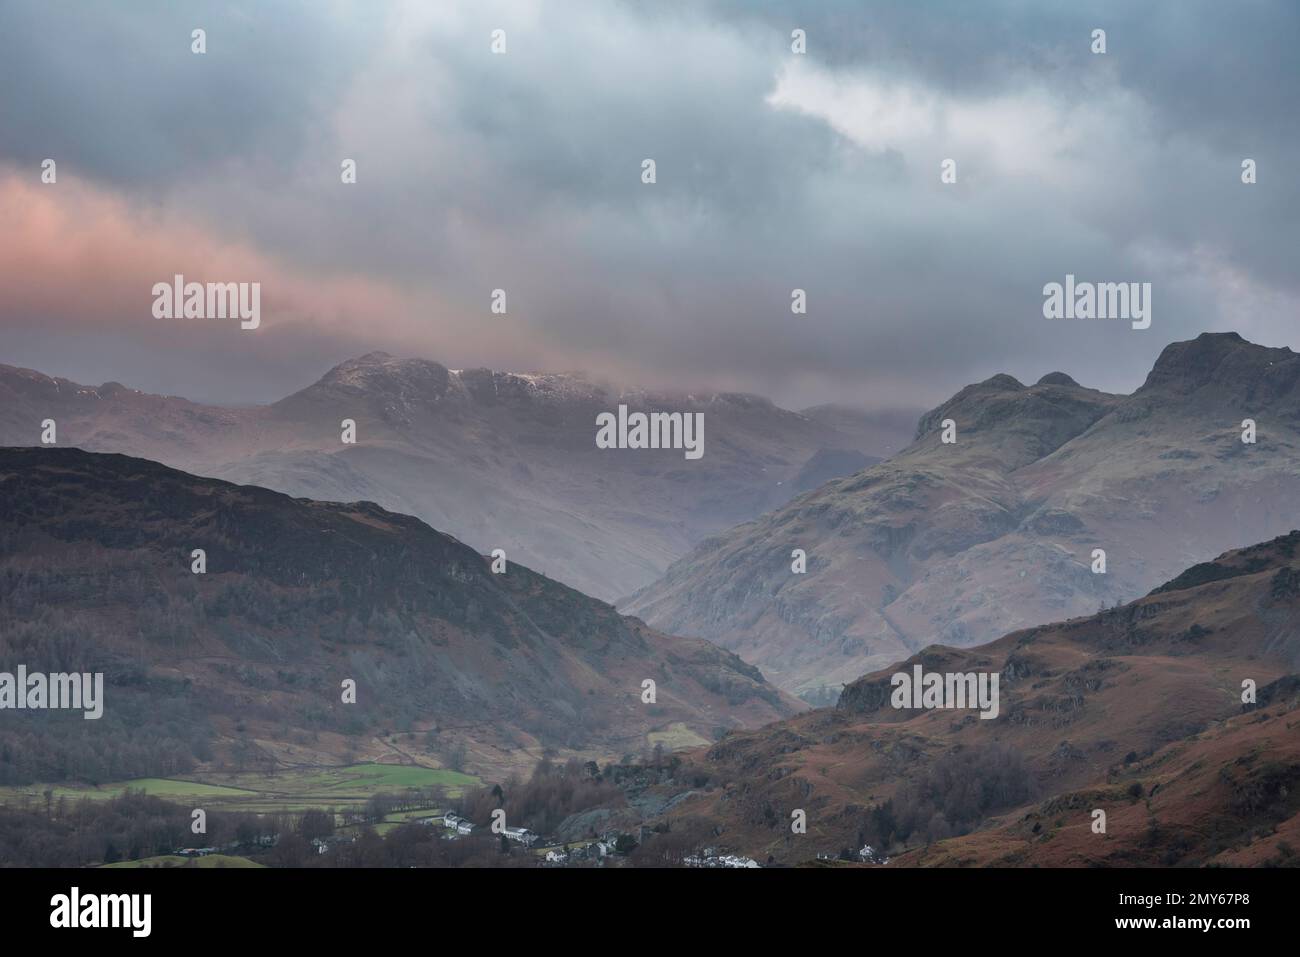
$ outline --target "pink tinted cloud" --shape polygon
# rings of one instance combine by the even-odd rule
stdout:
[[[372,343],[377,336],[401,338],[406,319],[417,311],[404,293],[363,276],[312,276],[244,242],[222,238],[169,207],[142,208],[66,174],[55,184],[41,184],[36,175],[0,171],[0,260],[0,324],[14,326],[38,322],[100,330],[108,323],[125,335],[156,332],[161,321],[152,317],[152,286],[182,273],[189,282],[261,282],[262,331],[293,323],[308,323],[316,333],[335,338],[363,338]]]

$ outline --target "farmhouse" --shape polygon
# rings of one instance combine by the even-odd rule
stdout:
[[[879,854],[871,845],[864,845],[858,852],[858,858],[862,862],[870,864],[888,864],[889,858]]]
[[[527,847],[530,846],[538,840],[540,836],[525,828],[513,827],[505,827],[503,833],[510,840],[518,842]]]
[[[444,826],[448,829],[456,832],[457,835],[468,835],[473,831],[474,825],[466,819],[456,814],[448,812],[442,816],[441,820]]]

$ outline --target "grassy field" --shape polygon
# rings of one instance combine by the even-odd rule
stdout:
[[[101,867],[121,869],[168,868],[191,866],[198,868],[262,868],[265,866],[243,857],[214,854],[202,857],[188,858],[175,855],[165,855],[104,865]]]
[[[116,797],[128,789],[145,792],[168,800],[197,800],[220,803],[258,798],[258,792],[231,787],[177,779],[143,778],[109,784],[94,788],[56,786],[52,788],[54,802],[65,797],[69,802],[87,798],[98,800]],[[35,802],[43,802],[45,785],[0,788],[0,804],[17,804],[25,795]]]
[[[181,803],[200,803],[208,810],[244,811],[254,813],[297,812],[313,808],[360,806],[377,792],[400,793],[409,788],[440,788],[449,797],[459,796],[465,788],[479,785],[479,778],[453,771],[412,766],[377,764],[362,764],[349,766],[203,775],[201,780],[143,778],[96,787],[53,787],[53,800],[109,799],[131,788]],[[42,784],[20,787],[0,788],[0,804],[17,804],[25,797],[35,805],[44,801]]]
[[[475,777],[444,769],[433,769],[417,766],[378,764],[360,764],[350,766],[277,771],[270,774],[255,772],[221,776],[222,784],[239,789],[278,794],[334,796],[364,800],[377,792],[399,792],[409,788],[441,787],[457,793],[467,786],[475,786],[480,782]]]
[[[697,734],[681,722],[675,722],[664,730],[648,733],[646,737],[651,745],[662,744],[665,749],[669,751],[706,745],[710,743],[707,739]]]
[[[424,818],[439,816],[443,813],[442,809],[416,809],[418,810],[398,811],[391,813],[386,816],[386,821],[400,823],[417,820]]]

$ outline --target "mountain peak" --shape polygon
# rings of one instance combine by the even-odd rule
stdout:
[[[450,385],[450,373],[444,366],[430,360],[395,357],[385,352],[375,351],[337,364],[313,384],[275,403],[272,407],[280,412],[308,416],[317,415],[319,403],[343,402],[351,406],[360,401],[373,404],[383,418],[396,425],[409,425],[418,409],[439,402],[446,394]]]
[[[447,388],[448,370],[439,363],[424,359],[396,357],[383,351],[374,351],[359,357],[342,362],[325,374],[317,384],[349,387],[366,391],[382,391],[403,390],[408,387],[432,388],[439,394]]]
[[[967,386],[946,402],[921,417],[916,434],[917,441],[937,430],[944,419],[952,418],[964,436],[977,438],[978,447],[995,452],[1008,467],[1018,467],[1049,453],[1086,429],[1113,407],[1117,397],[1085,390],[1065,395],[1058,392],[1030,389],[1010,374],[1000,373],[981,382]],[[1078,385],[1064,373],[1052,373],[1040,380],[1039,385]]]
[[[980,383],[975,387],[982,388],[994,388],[1006,390],[1022,390],[1026,387],[1020,381],[1013,376],[1005,373],[998,373]]]
[[[1036,385],[1054,385],[1076,387],[1080,387],[1076,380],[1067,374],[1059,371],[1055,371],[1045,375],[1039,379]]]
[[[1300,377],[1300,357],[1288,348],[1271,348],[1249,342],[1235,332],[1213,333],[1205,332],[1191,340],[1172,343],[1162,351],[1143,385],[1135,395],[1157,390],[1187,395],[1210,387],[1228,393],[1274,398],[1293,391]]]

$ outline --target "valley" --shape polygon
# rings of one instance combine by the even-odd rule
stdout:
[[[692,544],[785,501],[799,491],[879,460],[905,445],[916,412],[864,412],[837,406],[790,412],[758,396],[722,392],[678,393],[619,387],[579,374],[528,374],[476,369],[450,370],[438,363],[374,352],[341,363],[314,383],[268,406],[222,408],[134,390],[113,381],[94,387],[11,366],[0,366],[0,446],[40,446],[42,421],[55,420],[59,446],[139,456],[193,473],[270,488],[295,496],[336,501],[370,500],[390,510],[415,516],[485,553],[502,547],[510,558],[597,598],[610,602],[654,580]],[[630,455],[597,447],[598,417],[617,407],[667,422],[708,422],[709,452],[649,447]],[[351,420],[356,442],[341,442],[342,421]],[[703,436],[677,435],[696,446]]]
[[[1267,350],[1227,335],[1171,345],[1134,396],[1105,395],[1053,373],[1029,388],[1004,375],[967,388],[920,419],[914,444],[888,460],[822,483],[755,520],[709,539],[626,605],[656,621],[707,586],[714,641],[661,630],[499,554],[492,558],[417,519],[368,501],[326,502],[187,473],[142,458],[59,447],[0,448],[0,673],[103,675],[92,722],[74,711],[12,710],[0,736],[0,826],[35,828],[80,862],[140,866],[1016,866],[1289,864],[1300,783],[1297,611],[1300,534],[1260,535],[1288,522],[1300,365],[1289,350]],[[873,575],[881,582],[875,640],[852,644]],[[212,844],[187,839],[184,820],[196,806],[215,816]],[[358,370],[368,396],[393,384],[388,359]],[[69,836],[60,822],[102,820],[103,845]],[[797,609],[816,611],[814,641],[788,642],[811,624]],[[128,822],[143,814],[158,822],[154,839]],[[1212,541],[1261,540],[1205,555]],[[1196,524],[1171,522],[1176,505],[1193,509]],[[511,824],[509,841],[490,827],[497,811]],[[941,421],[955,422],[957,442],[939,442]],[[1240,441],[1245,417],[1256,419],[1255,444]],[[774,569],[752,574],[769,548]]]

